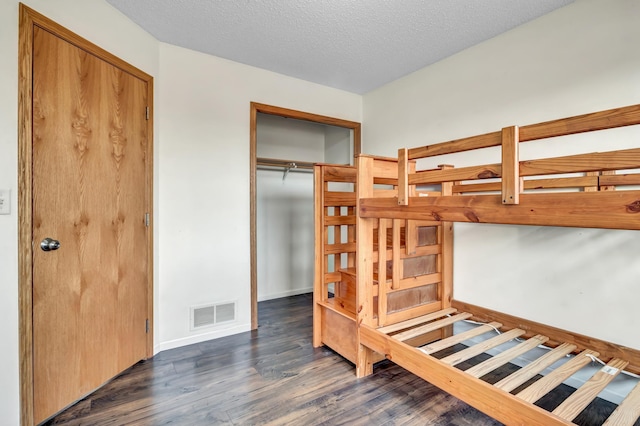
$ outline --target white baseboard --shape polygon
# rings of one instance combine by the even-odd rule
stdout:
[[[310,288],[305,288],[295,289],[283,292],[263,295],[258,295],[258,302],[269,300],[286,297],[309,293],[313,292],[313,287],[308,287]]]
[[[177,348],[193,344],[224,337],[252,330],[251,329],[251,325],[248,323],[222,328],[212,328],[207,332],[178,339],[167,341],[154,346],[154,355],[166,350]]]

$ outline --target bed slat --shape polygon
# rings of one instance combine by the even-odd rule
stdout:
[[[449,337],[429,344],[418,349],[427,354],[431,354],[447,348],[468,339],[481,335],[490,331],[494,331],[503,325],[497,322],[492,322],[492,323],[483,325]]]
[[[604,426],[632,426],[640,416],[640,382],[639,382],[616,409],[603,425]]]
[[[508,341],[525,334],[525,331],[517,328],[508,331],[485,341],[479,343],[461,351],[441,359],[442,362],[451,365],[456,365],[482,353],[489,349],[493,348]]]
[[[541,344],[544,344],[548,339],[548,337],[540,335],[536,335],[514,347],[499,354],[467,370],[466,373],[476,377],[480,377],[498,368]]]
[[[568,420],[572,420],[589,405],[592,401],[628,364],[628,362],[620,359],[613,359],[605,366],[593,375],[588,381],[572,394],[555,409],[553,413]]]
[[[562,358],[574,351],[577,347],[572,344],[564,343],[522,368],[501,380],[494,385],[495,386],[507,392],[510,392],[547,368]]]
[[[469,313],[462,313],[449,317],[420,326],[408,330],[397,334],[392,337],[400,341],[405,341],[412,338],[444,327],[452,324],[456,322],[470,318],[473,315]]]
[[[387,326],[378,328],[377,331],[386,334],[392,333],[398,331],[405,329],[440,318],[441,318],[454,313],[457,311],[455,308],[449,308],[429,314]]]
[[[585,350],[578,355],[528,387],[516,395],[521,399],[528,402],[533,403],[552,390],[569,377],[586,365],[592,361],[589,355],[596,357],[600,354],[591,350]]]

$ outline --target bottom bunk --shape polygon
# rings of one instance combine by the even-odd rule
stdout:
[[[526,326],[521,328],[507,326],[507,330],[453,353],[450,348],[487,333],[494,333],[504,326],[500,321],[492,321],[419,347],[409,344],[412,339],[474,317],[471,312],[460,312],[453,307],[389,326],[377,328],[360,325],[360,336],[362,344],[390,360],[505,424],[542,425],[571,425],[576,418],[629,364],[629,360],[608,356],[620,347],[597,340],[596,346],[603,347],[608,363],[598,370],[581,386],[551,411],[547,411],[536,404],[542,398],[584,367],[596,361],[600,354],[598,350],[584,349],[574,343],[557,341],[557,334],[552,329],[551,337],[540,334],[531,335],[533,331]],[[640,425],[640,384],[636,384],[624,399],[602,424],[608,425]],[[539,346],[551,342],[551,347],[540,357],[493,383],[483,380],[495,370]],[[495,356],[486,359],[463,371],[459,367],[465,362],[491,349],[516,339],[521,341]],[[622,350],[635,361],[638,354],[631,350]],[[556,369],[543,376],[539,374],[555,364]],[[577,351],[576,355],[561,364],[560,360]]]

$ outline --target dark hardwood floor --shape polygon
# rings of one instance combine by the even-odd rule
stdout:
[[[312,328],[312,296],[308,294],[259,303],[259,329],[254,331],[163,352],[151,359],[137,364],[94,393],[47,422],[46,425],[212,425],[216,424],[255,425],[269,424],[316,425],[362,424],[369,425],[494,425],[501,424],[388,361],[377,363],[372,377],[356,379],[354,366],[327,348],[314,349],[311,344]],[[601,424],[591,413],[582,424]]]

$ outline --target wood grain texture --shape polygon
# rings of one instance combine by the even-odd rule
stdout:
[[[313,347],[320,347],[322,344],[322,318],[323,310],[319,304],[325,301],[328,296],[325,292],[325,264],[324,266],[325,256],[323,252],[324,242],[324,230],[326,225],[324,221],[325,215],[322,213],[326,210],[320,206],[324,206],[323,200],[324,188],[324,167],[317,165],[314,168],[314,280],[313,303]],[[331,282],[337,281],[339,277]],[[252,271],[257,270],[252,267]]]
[[[593,187],[597,192],[599,172],[587,172],[588,176],[582,177],[554,178],[544,179],[534,179],[524,180],[522,187],[525,190],[533,190],[559,188],[576,188]],[[474,183],[453,185],[453,193],[489,192],[501,190],[501,182],[492,182],[488,183]]]
[[[425,303],[418,306],[410,307],[400,310],[393,312],[388,312],[388,323],[393,324],[432,313],[441,310],[441,305],[440,301],[436,301],[429,303]]]
[[[408,162],[409,160],[408,156],[409,156],[407,149],[403,148],[398,150],[398,205],[407,205],[409,198],[409,184],[408,180],[409,170]]]
[[[626,126],[640,124],[640,105],[623,107],[534,124],[520,127],[520,141],[524,142],[559,136]],[[408,149],[409,159],[417,159],[496,146],[501,145],[501,132],[494,132],[416,148]]]
[[[453,226],[453,222],[443,221],[437,229],[437,241],[441,248],[441,253],[439,257],[439,271],[442,277],[439,298],[443,309],[450,307],[453,296],[453,252],[454,245]],[[453,195],[456,182],[443,182],[441,186],[441,196],[449,196]],[[452,334],[451,330],[444,328],[442,338],[448,337]],[[453,168],[453,165],[440,165],[439,167],[444,170]]]
[[[338,206],[340,207],[345,206],[356,206],[356,196],[354,192],[341,192],[325,191],[323,203],[325,207]]]
[[[561,383],[591,362],[591,356],[596,357],[600,354],[591,350],[585,350],[557,368],[533,384],[517,394],[517,397],[525,401],[533,403],[537,401],[543,396],[552,390]]]
[[[510,392],[542,372],[545,369],[564,357],[576,350],[577,346],[566,343],[563,343],[512,374],[495,383],[495,386],[508,392]]]
[[[393,335],[393,337],[399,341],[404,341],[416,337],[416,336],[430,332],[466,319],[470,318],[472,314],[466,313],[458,313],[448,317],[446,317],[423,325],[419,325],[410,329]]]
[[[33,154],[33,229],[35,242],[49,236],[61,240],[61,248],[54,252],[35,251],[33,260],[34,382],[35,422],[43,420],[146,356],[147,352],[146,320],[148,311],[147,307],[148,237],[144,219],[147,211],[147,126],[145,115],[147,87],[145,82],[121,70],[49,33],[36,27],[34,31]]]
[[[486,134],[459,139],[451,141],[434,144],[422,147],[414,148],[408,150],[409,159],[417,159],[429,157],[484,148],[488,147],[499,146],[501,143],[501,132],[492,132]]]
[[[32,194],[32,122],[33,52],[33,38],[34,16],[32,10],[20,3],[19,10],[18,82],[18,232],[19,244],[18,263],[19,272],[18,281],[19,327],[20,397],[20,420],[22,425],[34,425],[33,409],[34,379],[33,364],[33,316],[32,281],[33,277]]]
[[[390,287],[387,281],[387,250],[380,247],[385,248],[387,245],[387,230],[390,226],[390,221],[386,219],[380,219],[378,229],[378,285],[379,289],[378,302],[378,326],[385,326],[387,323],[387,294],[390,289]]]
[[[373,326],[375,322],[373,311],[373,302],[372,285],[374,270],[373,249],[374,245],[373,230],[375,220],[362,218],[358,215],[356,225],[357,244],[356,279],[356,302],[358,331],[356,337],[357,352],[356,369],[356,376],[363,377],[372,374],[373,368],[372,358],[373,354],[371,350],[360,343],[360,325],[365,324]],[[373,158],[362,156],[357,158],[358,178],[356,185],[358,204],[363,197],[373,196],[374,162]]]
[[[560,417],[572,420],[590,404],[597,396],[629,363],[618,359],[613,359],[604,367],[597,372],[585,383],[579,388],[568,398],[561,403],[553,412]]]
[[[150,111],[150,118],[135,128],[121,119],[114,121],[114,127],[123,126],[134,128],[135,136],[121,132],[117,127],[110,137],[111,144],[116,151],[121,144],[123,135],[145,145],[146,157],[139,167],[146,183],[146,189],[140,199],[152,220],[144,238],[137,238],[141,251],[149,254],[147,262],[140,262],[140,269],[145,269],[146,278],[147,300],[153,300],[153,265],[152,261],[153,239],[153,103],[153,81],[152,77],[26,6],[20,3],[19,42],[19,109],[18,113],[19,173],[19,269],[20,383],[21,394],[20,415],[22,425],[34,424],[34,336],[33,277],[32,273],[34,260],[31,243],[41,236],[34,236],[34,227],[42,225],[34,220],[32,206],[33,184],[32,176],[33,150],[34,101],[33,96],[35,60],[43,62],[34,55],[34,31],[43,31],[80,50],[86,55],[115,68],[120,75],[114,88],[118,103],[127,102],[126,95],[135,92],[145,98]],[[126,75],[144,84],[133,89],[119,92]],[[141,309],[141,315],[149,319],[153,328],[153,306],[150,302],[145,309]],[[153,352],[152,332],[148,335],[144,344],[147,357]],[[116,112],[117,118],[122,118],[130,112],[123,108]],[[56,69],[60,76],[69,70]],[[144,115],[144,109],[136,112],[139,117]],[[65,93],[61,99],[68,99],[71,93]],[[121,198],[123,206],[128,206],[127,201]],[[50,172],[55,173],[59,167],[54,167]],[[42,120],[41,113],[36,119]],[[144,217],[139,217],[140,224]],[[114,104],[103,104],[110,107]]]
[[[565,173],[596,171],[606,170],[627,169],[634,169],[640,167],[640,148],[636,149],[630,149],[615,151],[590,153],[524,161],[520,161],[520,176],[536,176]]]
[[[518,168],[519,176],[525,177],[550,175],[555,174],[584,172],[605,170],[635,169],[640,167],[640,149],[628,149],[608,152],[581,154],[550,158],[521,161]],[[493,178],[499,178],[504,175],[502,163],[463,167],[453,169],[420,171],[408,175],[408,181],[410,185],[423,184],[432,184],[451,181],[473,180]],[[510,175],[514,175],[512,170]]]
[[[392,275],[391,279],[392,283],[391,287],[393,291],[394,290],[400,289],[400,283],[402,275],[402,262],[400,261],[401,251],[401,235],[402,221],[397,219],[392,220]]]
[[[520,128],[520,140],[523,142],[547,138],[600,130],[640,124],[640,105],[629,106],[591,113],[524,126]]]
[[[475,377],[481,377],[486,374],[507,363],[534,348],[545,343],[548,339],[546,336],[536,335],[505,351],[469,369],[465,370],[467,374],[469,374]]]
[[[464,222],[577,227],[614,229],[627,229],[636,230],[640,229],[640,191],[616,191],[618,192],[520,194],[520,205],[503,206],[499,195],[479,195],[440,197],[436,198],[426,197],[418,197],[411,199],[409,206],[397,206],[394,199],[361,199],[359,214],[366,218],[384,217],[389,218]]]
[[[504,333],[498,335],[474,345],[441,359],[442,362],[451,365],[456,365],[480,354],[486,351],[516,338],[524,334],[525,332],[519,329],[512,329]]]
[[[389,334],[406,329],[408,329],[418,325],[445,317],[456,312],[456,309],[452,308],[448,308],[442,310],[421,316],[412,318],[411,319],[396,323],[391,325],[378,328],[378,331],[382,333]]]
[[[482,179],[497,178],[502,175],[502,166],[498,163],[492,164],[454,168],[449,168],[436,170],[418,171],[414,174],[408,176],[409,185],[434,184],[444,182],[462,181]]]
[[[472,328],[462,333],[457,334],[429,344],[420,348],[421,351],[426,354],[431,354],[450,347],[469,339],[490,332],[495,332],[496,329],[503,325],[497,322],[493,322]],[[466,370],[468,374],[470,372]]]
[[[507,424],[521,424],[547,426],[554,425],[567,425],[567,422],[537,406],[522,401],[510,394],[472,377],[454,367],[449,366],[430,356],[389,336],[383,334],[367,326],[362,325],[360,332],[363,343],[377,352],[384,353],[387,358],[410,371],[451,394],[465,401],[481,411],[489,413],[498,420]]]
[[[613,186],[628,185],[640,185],[640,173],[635,173],[633,174],[624,174],[604,176],[600,176],[599,181],[601,185],[609,185]]]
[[[258,109],[251,103],[249,120],[250,122],[250,292],[251,314],[251,329],[254,330],[258,327],[258,312],[257,308],[258,298],[258,274],[257,270],[258,266],[257,253],[257,117]]]
[[[453,290],[454,286],[453,281],[453,255],[454,251],[453,222],[443,221],[441,227],[441,242],[442,252],[440,261],[440,265],[442,278],[442,291],[440,297],[443,309],[451,306],[451,301],[453,297]]]
[[[517,126],[514,126],[502,129],[502,143],[501,147],[502,161],[502,177],[501,181],[502,185],[502,203],[506,205],[519,204],[519,196],[521,191],[520,184],[519,149],[519,130]]]
[[[636,374],[640,374],[640,350],[626,347],[591,337],[550,326],[522,318],[506,314],[486,308],[460,301],[454,299],[452,306],[461,311],[472,312],[474,315],[472,319],[483,322],[498,321],[504,325],[504,329],[520,328],[526,331],[525,337],[529,337],[536,334],[542,334],[549,337],[548,346],[556,346],[564,342],[568,342],[576,345],[576,349],[581,351],[590,348],[596,351],[600,354],[600,358],[607,362],[613,358],[620,358],[629,361],[628,371]]]
[[[632,390],[602,426],[612,426],[633,425],[640,417],[640,381]]]

